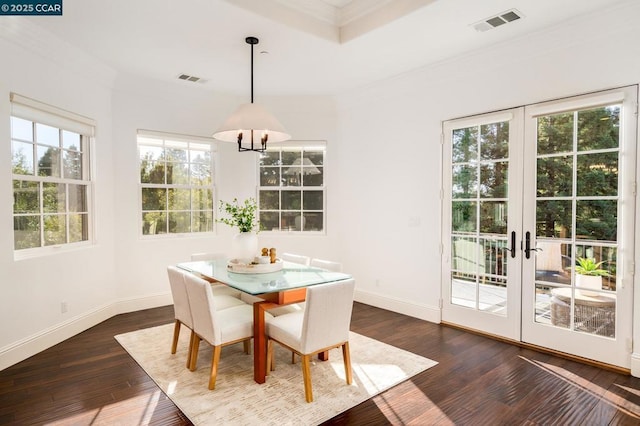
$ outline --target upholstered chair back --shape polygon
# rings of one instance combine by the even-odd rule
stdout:
[[[305,353],[311,353],[338,343],[348,341],[353,303],[355,284],[354,278],[347,280],[307,287],[307,295],[300,341],[300,352]]]
[[[168,266],[167,268],[169,280],[174,306],[175,319],[177,319],[189,328],[193,328],[192,314],[188,297],[185,285],[185,273],[176,267],[172,266]]]

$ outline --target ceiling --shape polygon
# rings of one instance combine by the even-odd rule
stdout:
[[[46,37],[57,38],[78,48],[123,75],[248,96],[250,79],[250,47],[244,41],[246,36],[256,36],[261,40],[255,49],[255,92],[257,102],[261,95],[337,94],[412,70],[569,22],[580,17],[636,0],[299,0],[65,0],[62,17],[19,17],[41,29]],[[475,30],[474,24],[503,13],[515,8],[522,18],[483,32]],[[182,74],[200,77],[196,83],[177,79]]]

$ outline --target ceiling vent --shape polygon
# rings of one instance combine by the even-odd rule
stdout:
[[[497,27],[517,20],[523,17],[522,13],[514,9],[509,10],[483,20],[472,25],[476,31],[480,32],[484,32]]]
[[[206,83],[208,81],[199,77],[189,75],[185,74],[181,74],[176,77],[179,79],[185,81],[202,83]]]

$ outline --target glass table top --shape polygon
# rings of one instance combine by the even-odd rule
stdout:
[[[282,270],[268,273],[236,273],[228,270],[226,259],[187,262],[176,264],[178,268],[210,278],[225,284],[248,294],[255,295],[282,291],[342,280],[350,279],[351,275],[345,273],[329,271],[321,268],[303,265],[284,261]]]

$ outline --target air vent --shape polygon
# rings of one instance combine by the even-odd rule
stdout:
[[[480,32],[484,32],[497,27],[517,20],[524,16],[518,11],[514,9],[511,9],[495,16],[490,17],[472,25],[476,31]]]
[[[191,82],[206,83],[207,80],[203,79],[199,77],[189,75],[185,74],[181,74],[177,76],[178,79]]]

